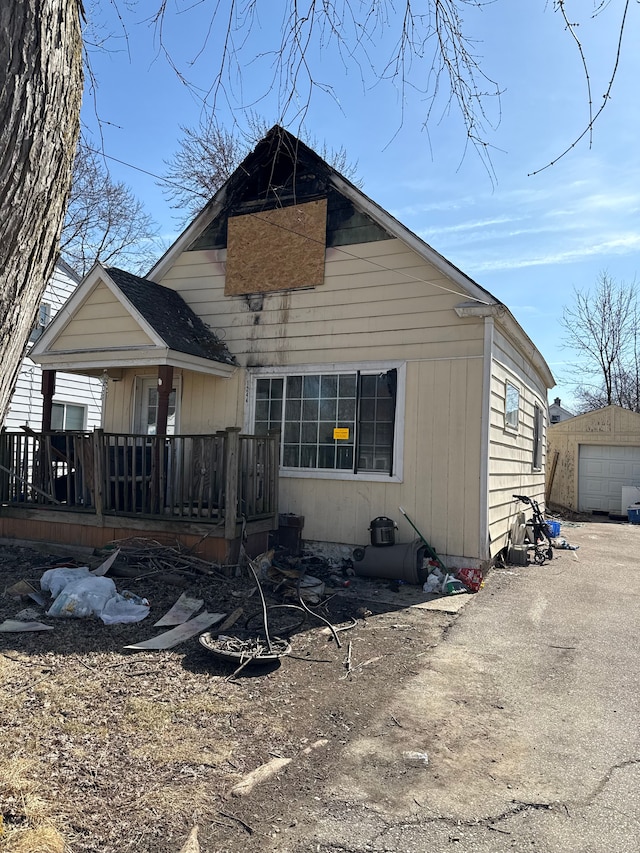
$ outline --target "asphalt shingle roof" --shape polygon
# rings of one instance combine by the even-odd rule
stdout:
[[[177,292],[158,284],[114,267],[110,267],[106,270],[116,285],[164,341],[169,349],[230,365],[236,363],[234,358],[227,348],[192,310]]]

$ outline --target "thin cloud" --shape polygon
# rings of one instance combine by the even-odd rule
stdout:
[[[632,233],[616,237],[596,244],[579,246],[572,249],[558,252],[551,252],[533,257],[520,257],[516,255],[509,257],[502,256],[474,263],[470,256],[466,267],[475,274],[482,272],[510,270],[529,267],[567,264],[595,257],[614,254],[621,255],[637,252],[640,248],[640,234]]]

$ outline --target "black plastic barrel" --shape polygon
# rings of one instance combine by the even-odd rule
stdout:
[[[401,580],[407,583],[423,585],[428,575],[428,568],[424,567],[426,552],[421,539],[410,543],[401,543],[388,548],[370,548],[362,549],[363,553],[362,559],[353,563],[355,574],[360,577],[379,578],[390,580]]]
[[[371,521],[369,529],[372,546],[391,546],[395,544],[395,534],[396,524],[392,519],[385,517],[377,517]]]

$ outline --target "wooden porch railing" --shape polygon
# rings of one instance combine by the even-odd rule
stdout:
[[[13,506],[33,506],[94,513],[101,515],[132,515],[148,517],[179,518],[224,524],[225,537],[233,538],[238,520],[244,518],[249,521],[273,516],[277,526],[278,435],[257,436],[241,434],[239,429],[232,428],[210,435],[176,435],[167,437],[102,432],[26,433],[0,432],[0,503]]]

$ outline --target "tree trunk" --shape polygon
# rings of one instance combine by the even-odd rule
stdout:
[[[0,425],[5,418],[20,365],[44,288],[54,269],[78,136],[82,85],[81,0],[4,0],[0,4],[0,207],[0,220]]]

